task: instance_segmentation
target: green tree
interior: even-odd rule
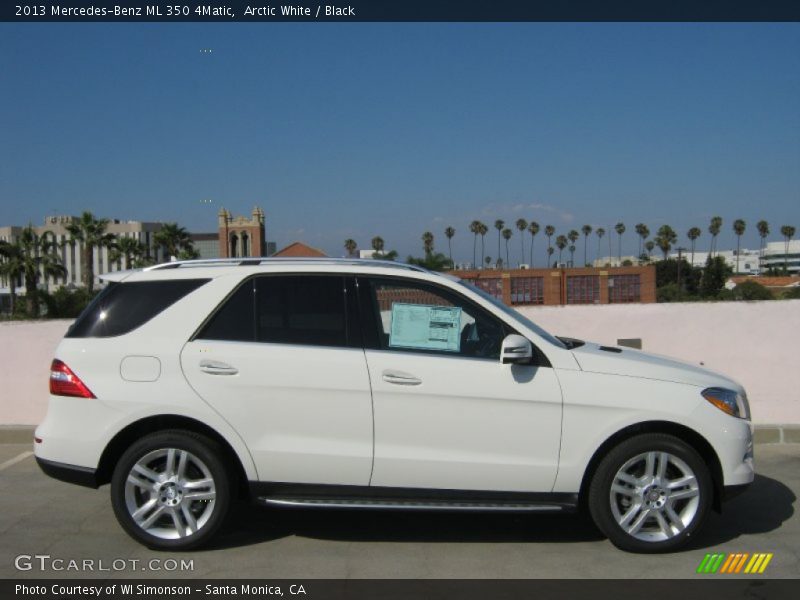
[[[421,238],[423,242],[423,247],[424,253],[426,258],[433,254],[434,248],[434,236],[431,232],[427,231],[423,233]]]
[[[697,227],[692,227],[687,231],[687,236],[690,241],[691,247],[691,264],[694,265],[694,258],[696,241],[702,233],[701,229]]]
[[[784,272],[788,274],[788,262],[789,246],[790,242],[794,236],[796,231],[794,226],[787,225],[783,225],[780,230],[781,234],[784,238],[785,244],[785,249]]]
[[[521,247],[521,251],[520,266],[524,261],[524,254],[525,256],[524,247],[524,233],[528,226],[528,222],[522,218],[518,218],[515,224],[516,227],[520,233]]]
[[[621,250],[622,236],[626,230],[626,226],[621,221],[615,225],[615,230],[619,237],[619,247],[618,258],[621,263]]]
[[[124,269],[130,269],[139,264],[146,251],[145,245],[134,237],[123,236],[117,238],[111,247],[109,253],[109,259],[113,262],[124,264]]]
[[[573,229],[568,232],[567,237],[571,245],[575,245],[576,241],[579,239],[580,235],[578,231]],[[574,266],[574,251],[571,255],[570,263],[573,268]]]
[[[508,243],[511,238],[513,234],[512,230],[508,228],[504,228],[502,232],[502,236],[505,241],[506,255],[506,268],[510,268],[510,264]]]
[[[652,255],[652,251],[653,251],[656,245],[654,241],[653,240],[649,240],[645,242],[645,249],[646,247],[648,259],[650,259]]]
[[[552,237],[555,233],[555,227],[551,225],[546,225],[544,231],[546,236],[548,240],[548,252],[547,250],[548,258],[548,267],[550,266],[549,257],[553,255],[552,246],[552,242],[551,244]]]
[[[0,275],[7,279],[10,293],[10,309],[12,317],[16,311],[16,300],[17,296],[16,291],[18,284],[24,273],[24,256],[22,248],[19,244],[13,244],[4,240],[0,240]]]
[[[183,257],[196,258],[196,255],[191,237],[188,231],[174,222],[163,224],[160,230],[155,233],[153,237],[154,241],[165,249],[165,253],[169,261],[171,257],[183,260]]]
[[[40,237],[30,225],[23,229],[19,239],[14,243],[3,246],[3,254],[9,261],[4,263],[3,274],[14,280],[22,277],[26,291],[25,299],[26,303],[26,313],[31,317],[39,317],[39,297],[38,284],[42,276],[46,278],[64,276],[66,272],[57,251],[58,245],[52,232],[45,232]]]
[[[650,234],[649,228],[643,223],[640,223],[635,226],[635,231],[639,237],[638,244],[639,251],[638,255],[641,256],[644,251],[643,246],[644,242]]]
[[[453,227],[450,226],[445,229],[445,235],[448,241],[448,245],[449,257],[451,263],[453,263],[452,252],[452,248],[451,241],[454,236],[456,231]]]
[[[371,241],[371,246],[373,250],[373,255],[371,256],[375,259],[384,258],[384,251],[385,243],[382,237],[378,236],[374,236]]]
[[[734,299],[747,301],[760,300],[772,300],[775,298],[769,289],[757,282],[751,279],[748,279],[738,284],[733,290]]]
[[[344,247],[347,253],[347,257],[353,257],[357,248],[357,242],[350,238],[349,238],[344,241]]]
[[[723,258],[718,256],[713,257],[709,256],[703,271],[700,290],[703,297],[708,298],[716,298],[724,288],[726,281],[730,276],[732,271]]]
[[[548,260],[547,268],[551,268],[552,264],[551,266],[550,260],[553,254],[554,254],[554,250],[551,245],[547,248]]]
[[[711,219],[708,231],[711,235],[710,254],[708,255],[712,257],[715,255],[716,247],[716,239],[719,234],[720,233],[723,221],[721,217],[715,216]]]
[[[485,262],[487,266],[490,261],[484,261],[485,249],[485,236],[488,232],[488,226],[480,221],[479,226],[479,234],[481,237],[481,250],[482,262]]]
[[[441,271],[453,268],[452,267],[452,263],[446,255],[436,252],[432,252],[421,258],[417,258],[410,255],[407,259],[407,263],[410,264],[417,265],[432,271]]]
[[[534,269],[534,246],[535,236],[539,233],[540,229],[540,225],[535,221],[531,221],[528,227],[528,231],[531,235],[530,260],[530,267]]]
[[[659,229],[655,238],[655,242],[664,255],[664,260],[667,260],[669,252],[672,246],[677,240],[677,235],[670,225],[662,225]]]
[[[478,268],[479,266],[477,262],[476,254],[477,236],[480,234],[481,222],[477,220],[474,220],[470,223],[469,228],[470,232],[473,233],[473,267]]]
[[[740,252],[740,245],[741,237],[745,232],[746,228],[746,224],[744,220],[740,219],[736,219],[733,224],[733,229],[737,239],[736,269],[736,273],[739,274]]]
[[[567,247],[568,243],[567,237],[563,235],[559,235],[556,239],[556,246],[559,250],[558,263],[561,264],[562,262],[562,254],[563,250]]]
[[[105,219],[98,219],[90,211],[84,211],[77,221],[68,224],[66,228],[70,236],[70,244],[82,244],[81,257],[81,264],[82,278],[87,292],[91,295],[93,291],[94,279],[93,261],[95,248],[112,247],[115,241],[115,236],[106,232],[109,221]]]
[[[502,231],[505,227],[505,223],[502,219],[497,219],[494,223],[494,227],[498,232],[498,252],[497,256],[499,262],[501,253],[501,243]]]
[[[601,256],[601,241],[604,236],[606,232],[604,228],[598,228],[595,232],[598,238],[598,248],[597,259],[599,260]]]
[[[588,266],[588,254],[587,250],[588,246],[588,238],[592,231],[592,226],[587,224],[582,226],[581,230],[584,236],[584,266]]]

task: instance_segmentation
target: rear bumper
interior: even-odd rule
[[[55,479],[66,482],[87,487],[94,488],[99,487],[97,481],[95,469],[73,465],[65,464],[36,457],[37,464],[45,474]]]

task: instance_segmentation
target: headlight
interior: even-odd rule
[[[707,388],[701,392],[702,396],[712,404],[724,412],[732,416],[744,419],[750,419],[748,402],[745,394],[739,394],[735,391],[722,388]]]

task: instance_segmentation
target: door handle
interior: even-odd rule
[[[208,374],[217,375],[234,375],[238,373],[238,369],[222,362],[207,360],[202,360],[200,363],[200,370]]]
[[[382,373],[382,378],[385,382],[400,385],[421,385],[422,380],[406,372],[390,370],[384,370]]]

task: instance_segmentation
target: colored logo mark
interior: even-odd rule
[[[696,571],[697,573],[708,574],[759,574],[764,573],[769,563],[773,557],[773,553],[717,553],[713,554],[706,554]]]

